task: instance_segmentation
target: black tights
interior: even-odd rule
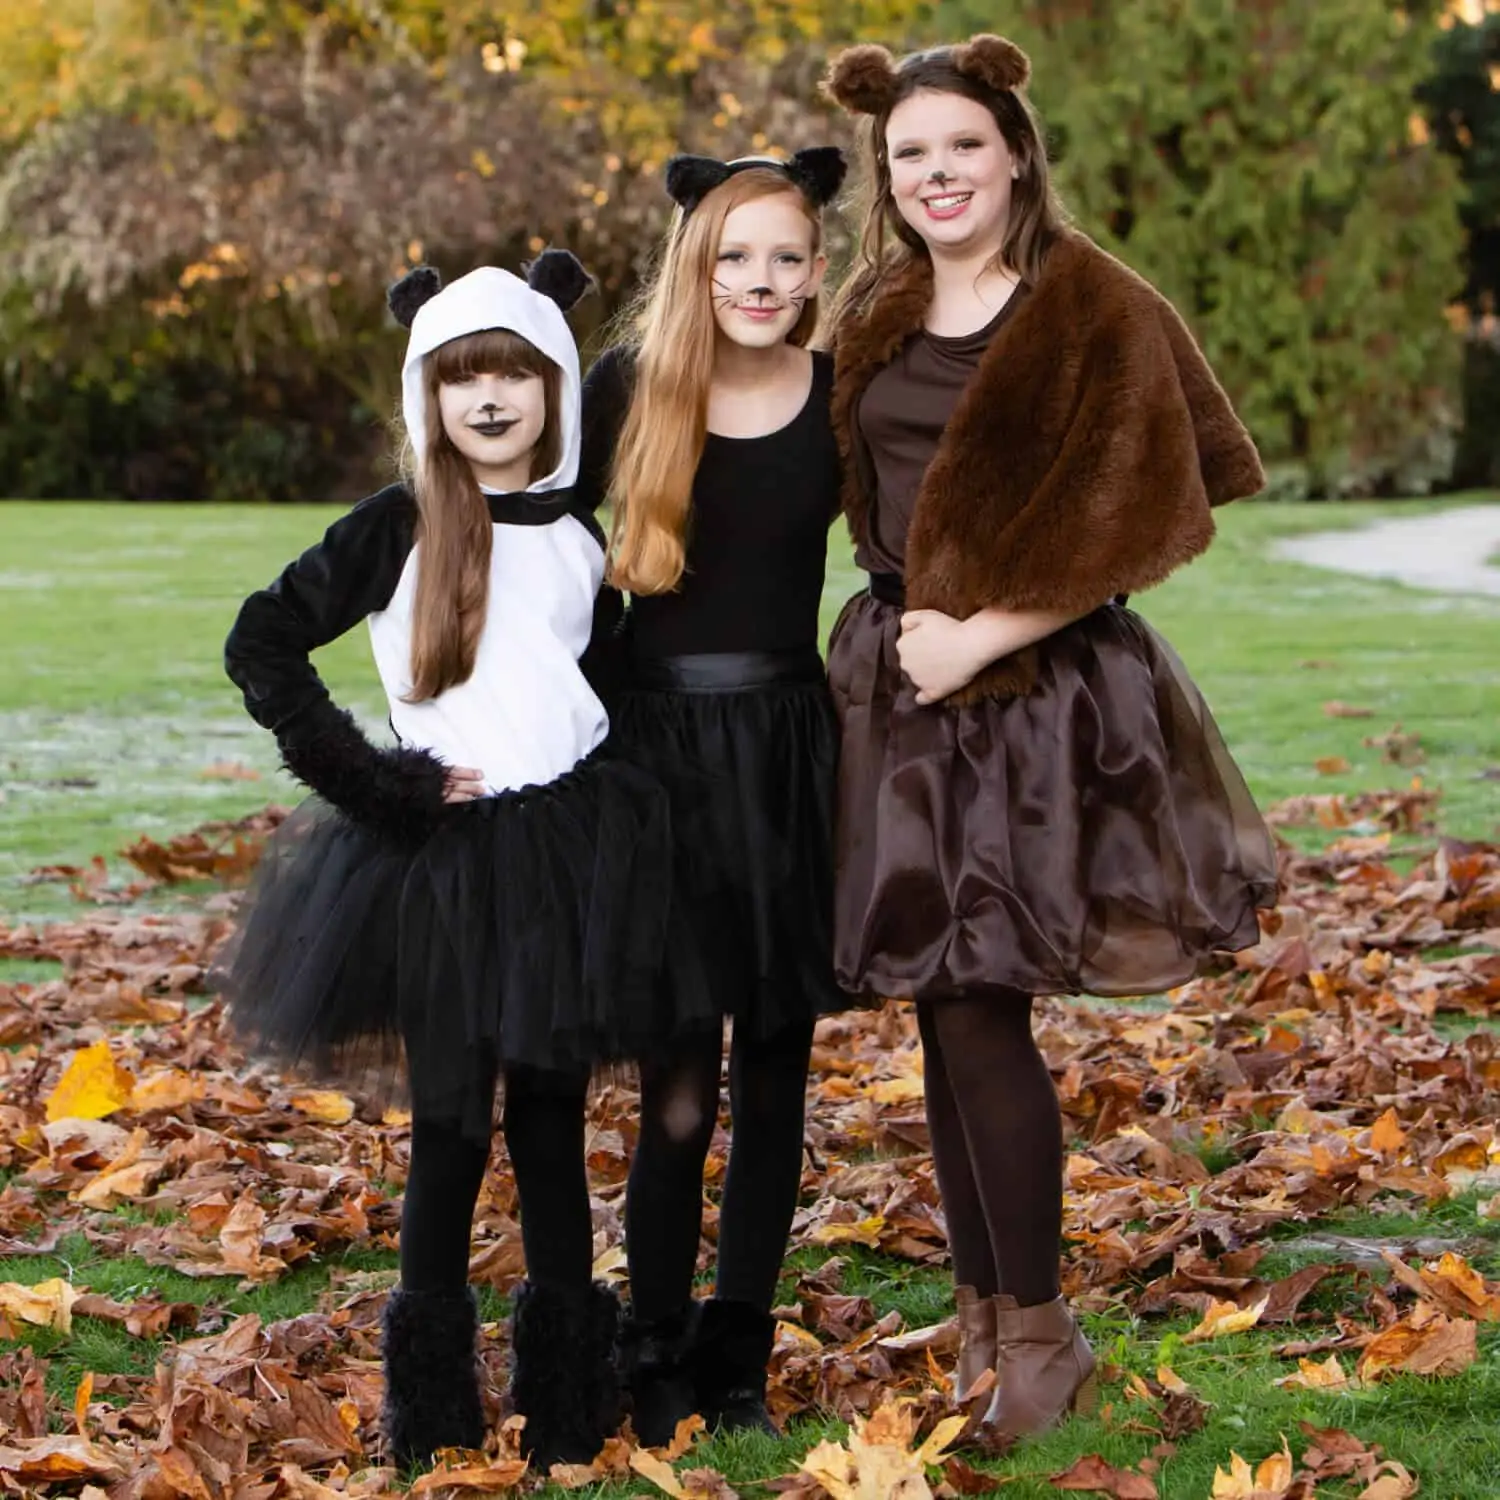
[[[918,1018],[924,1053],[926,1108],[938,1181],[943,1200],[956,1284],[973,1286],[982,1298],[1006,1292],[1026,1307],[1057,1297],[1062,1213],[1062,1126],[1060,1106],[1048,1069],[1032,1037],[1031,998],[1017,992],[991,990],[917,1003]]]
[[[519,1070],[507,1074],[503,1124],[518,1193],[528,1279],[564,1290],[586,1290],[592,1277],[592,1231],[584,1147],[587,1078]],[[404,1201],[400,1240],[400,1265],[402,1286],[413,1291],[459,1291],[467,1285],[473,1215],[489,1158],[489,1147],[453,1123],[416,1115],[413,1121],[409,1172]]]
[[[767,1039],[751,1039],[736,1028],[730,1049],[729,1076],[733,1135],[720,1212],[715,1296],[770,1311],[801,1181],[806,1082],[812,1034],[811,1024],[786,1029]],[[626,1206],[626,1233],[633,1311],[647,1322],[675,1312],[690,1299],[702,1225],[704,1166],[718,1115],[723,1042],[717,1032],[685,1043],[671,1060],[643,1068],[640,1135],[630,1173]]]

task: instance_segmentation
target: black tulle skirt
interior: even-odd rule
[[[1038,995],[1084,992],[1108,997],[1155,993],[1185,982],[1215,962],[1215,955],[1253,945],[1261,936],[1256,910],[1276,904],[1274,843],[1202,697],[1171,647],[1133,612],[1116,604],[1101,608],[1038,644],[1039,678],[1031,693],[958,708],[919,705],[898,661],[901,607],[862,593],[847,604],[830,643],[829,676],[842,727],[835,968],[849,989],[889,997],[934,997],[991,985]]]
[[[255,1051],[377,1096],[409,1100],[416,1111],[488,1128],[488,1084],[495,1072],[519,1067],[584,1073],[600,1063],[640,1058],[665,1044],[676,1024],[659,980],[671,893],[669,813],[660,783],[613,755],[596,754],[553,782],[446,808],[429,839],[416,851],[402,850],[313,797],[288,818],[266,848],[233,936],[216,967],[233,1025]]]
[[[805,652],[708,654],[637,661],[612,718],[618,751],[665,785],[670,799],[674,857],[674,895],[663,977],[663,1007],[682,1022],[717,1027],[726,1015],[761,1037],[851,1004],[834,979],[832,967],[833,823],[837,758],[837,726],[822,662],[812,649]]]

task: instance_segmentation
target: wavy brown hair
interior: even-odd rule
[[[510,330],[494,329],[468,334],[442,344],[425,358],[423,368],[426,450],[418,464],[407,448],[406,469],[419,509],[416,538],[422,549],[412,610],[411,687],[404,700],[418,704],[470,678],[486,616],[493,529],[488,506],[469,461],[456,448],[444,429],[439,400],[439,387],[481,374],[540,376],[544,382],[545,418],[542,432],[531,455],[530,476],[535,479],[553,473],[561,459],[562,441],[560,426],[562,371],[528,340]]]
[[[1051,184],[1041,119],[1021,88],[994,88],[971,73],[960,72],[954,61],[955,46],[943,46],[907,56],[896,67],[893,87],[883,108],[863,118],[859,127],[859,175],[851,209],[861,228],[855,264],[836,298],[833,322],[839,326],[846,315],[863,307],[884,277],[917,258],[931,258],[919,233],[903,218],[893,196],[886,132],[893,109],[919,91],[956,94],[982,104],[990,113],[1017,164],[1019,175],[1012,185],[1010,218],[995,264],[1019,277],[1029,287],[1037,282],[1049,246],[1069,220]]]
[[[744,204],[780,194],[793,194],[809,220],[813,256],[823,248],[821,214],[780,169],[743,168],[709,192],[685,219],[679,210],[655,274],[630,317],[636,351],[633,395],[615,454],[609,497],[612,504],[611,579],[618,586],[640,594],[661,594],[676,589],[683,576],[692,485],[704,449],[717,329],[710,294],[719,245],[727,215]],[[810,342],[819,318],[818,298],[809,297],[787,341],[801,347]]]

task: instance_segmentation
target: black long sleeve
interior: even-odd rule
[[[442,806],[446,768],[430,751],[406,746],[383,749],[371,744],[348,713],[335,705],[310,658],[312,651],[334,640],[391,601],[415,535],[416,507],[405,487],[393,486],[362,502],[328,529],[322,541],[292,562],[272,584],[247,598],[225,643],[225,670],[242,692],[247,711],[276,736],[286,769],[348,815],[406,844],[422,840]]]
[[[328,528],[322,540],[289,564],[271,585],[248,596],[224,645],[226,672],[243,693],[245,707],[256,721],[280,737],[291,730],[297,717],[330,703],[329,694],[310,659],[311,652],[335,640],[390,602],[415,537],[416,509],[408,490],[398,484],[362,501]]]
[[[631,351],[617,347],[605,351],[590,368],[582,387],[582,418],[580,470],[576,490],[583,505],[595,511],[606,501],[615,450],[629,409],[632,383],[633,355]]]

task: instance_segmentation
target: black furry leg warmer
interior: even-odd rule
[[[766,1407],[767,1372],[775,1336],[775,1320],[770,1314],[747,1303],[715,1299],[703,1302],[691,1357],[697,1406],[710,1431],[760,1430],[770,1433],[778,1432]]]
[[[527,1281],[514,1293],[512,1397],[515,1410],[526,1418],[521,1445],[539,1473],[545,1474],[553,1463],[590,1463],[620,1423],[620,1391],[614,1357],[620,1306],[615,1292],[603,1283],[595,1283],[586,1291],[573,1291]]]
[[[383,1354],[385,1389],[382,1423],[389,1458],[402,1470],[429,1463],[436,1450],[447,1447],[479,1448],[485,1435],[476,1361],[477,1305],[472,1291],[409,1291],[398,1287],[389,1298],[383,1317]]]

